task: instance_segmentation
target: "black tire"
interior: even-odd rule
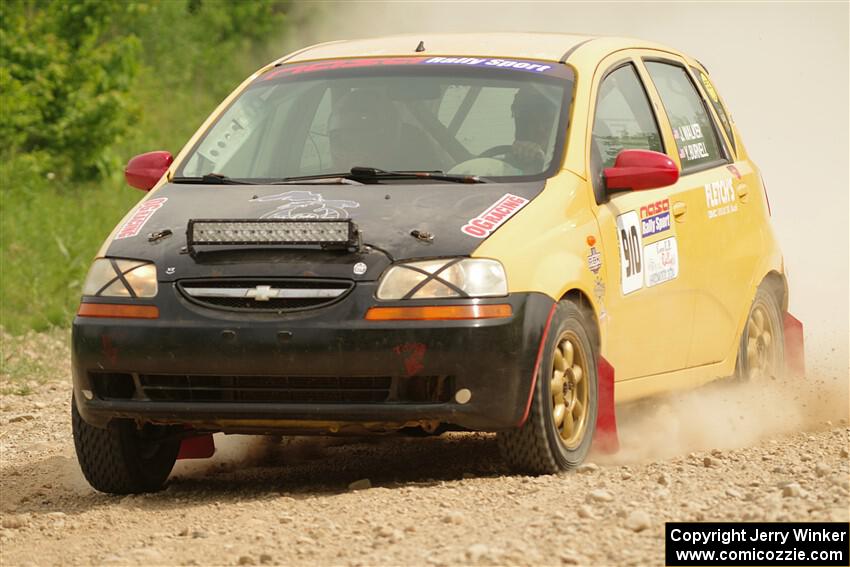
[[[552,474],[560,471],[573,469],[583,462],[590,448],[596,424],[598,392],[597,356],[588,331],[589,326],[583,313],[574,303],[565,300],[558,304],[550,326],[532,396],[532,402],[528,418],[521,428],[498,433],[498,442],[501,456],[515,472],[531,474]],[[587,363],[584,375],[587,382],[588,400],[586,422],[583,435],[575,446],[568,447],[563,440],[556,425],[553,413],[553,399],[550,385],[556,347],[566,332],[577,339]]]
[[[781,310],[777,296],[763,283],[757,290],[744,327],[739,345],[736,366],[736,377],[743,381],[764,381],[781,379],[784,374],[785,362],[784,339],[784,328]],[[764,340],[755,340],[757,355],[750,354],[753,331],[764,333],[766,329],[771,336],[771,349],[764,349]],[[755,316],[759,310],[766,321],[760,329],[754,320]],[[762,360],[767,366],[761,365]]]
[[[89,484],[98,491],[115,494],[132,494],[158,491],[162,488],[175,463],[181,441],[173,436],[173,428],[149,426],[139,431],[131,421],[113,421],[107,429],[100,429],[88,424],[82,418],[72,397],[72,426],[76,452],[81,469]]]

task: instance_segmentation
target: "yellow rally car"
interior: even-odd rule
[[[163,484],[177,459],[211,456],[214,432],[355,434],[456,429],[497,432],[504,459],[517,471],[546,474],[577,466],[586,456],[594,436],[602,450],[616,449],[615,403],[732,376],[755,380],[802,368],[802,325],[787,313],[788,293],[782,256],[770,225],[768,200],[760,176],[706,70],[698,61],[670,48],[637,40],[542,34],[404,36],[322,44],[286,56],[253,74],[211,115],[176,158],[165,152],[151,152],[129,161],[126,180],[149,194],[113,230],[90,269],[73,329],[73,429],[79,461],[90,484],[101,491],[121,493],[155,490]]]

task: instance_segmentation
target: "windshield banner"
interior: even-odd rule
[[[287,76],[294,76],[308,73],[341,69],[412,65],[445,66],[466,66],[527,72],[535,74],[556,75],[564,76],[570,73],[567,66],[551,61],[539,61],[484,57],[462,56],[435,56],[433,57],[386,57],[339,59],[290,64],[275,68],[258,78],[258,81],[265,81]]]

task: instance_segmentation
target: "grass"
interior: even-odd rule
[[[129,208],[142,197],[142,193],[114,180],[80,186],[26,176],[16,178],[9,172],[3,172],[3,192],[0,210],[3,253],[0,277],[0,321],[7,332],[18,334],[30,330],[42,331],[55,326],[66,327],[72,319],[79,301],[81,289],[90,263],[104,239]]]
[[[22,335],[12,335],[4,331],[0,331],[0,380],[0,395],[28,395],[44,383],[67,379],[69,356],[69,332],[64,329],[54,328],[47,332],[37,333],[32,331]]]

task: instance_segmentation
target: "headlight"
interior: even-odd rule
[[[93,263],[88,273],[82,292],[84,296],[140,298],[149,298],[157,295],[157,277],[155,265],[146,261],[104,258],[98,258]]]
[[[466,258],[455,258],[412,262],[393,266],[383,274],[376,296],[382,300],[451,298],[456,297],[490,297],[507,295],[508,290],[505,272],[500,262],[490,259]]]

